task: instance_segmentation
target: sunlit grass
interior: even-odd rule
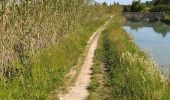
[[[2,0],[0,3],[0,48],[1,46],[0,53],[0,99],[10,100],[17,99],[23,100],[28,99],[38,99],[42,100],[47,99],[48,95],[54,90],[61,86],[64,82],[63,77],[69,72],[70,68],[76,64],[78,59],[81,55],[87,44],[88,39],[92,34],[95,31],[108,19],[108,15],[104,15],[106,8],[101,6],[102,7],[94,7],[90,5],[91,1],[77,0],[64,0],[66,1],[58,0],[21,0],[21,2],[16,3],[15,0],[10,2]],[[102,9],[100,13],[95,11]]]
[[[76,30],[75,32],[70,34],[72,36],[69,36],[61,41],[55,45],[50,46],[47,48],[40,50],[42,51],[37,51],[31,60],[32,68],[32,72],[31,76],[22,75],[12,80],[6,81],[6,84],[2,83],[1,86],[0,91],[2,91],[1,95],[0,93],[0,98],[9,99],[14,99],[12,98],[21,99],[27,99],[25,98],[34,99],[47,99],[48,96],[50,92],[51,91],[59,87],[63,84],[63,82],[62,78],[69,72],[70,68],[74,66],[84,50],[87,44],[87,42],[92,33],[96,31],[100,26],[104,24],[104,23],[109,17],[105,16],[107,17],[104,17],[100,20],[85,25]],[[5,81],[1,81],[1,82],[5,82]]]
[[[160,71],[158,69],[158,65],[144,52],[139,49],[134,43],[131,37],[123,30],[122,26],[124,22],[124,20],[121,15],[119,13],[115,14],[115,15],[113,20],[109,27],[104,30],[101,37],[101,42],[98,47],[100,49],[96,51],[95,63],[93,68],[96,68],[100,70],[96,72],[100,72],[103,70],[102,67],[107,66],[108,70],[104,73],[102,78],[101,78],[97,75],[101,75],[101,73],[96,73],[95,69],[93,74],[92,81],[90,89],[91,94],[90,97],[91,100],[97,100],[94,98],[101,98],[98,100],[103,100],[102,97],[109,100],[115,99],[116,100],[156,100],[168,100],[170,99],[169,92],[169,88],[167,82],[167,81]],[[107,90],[103,89],[107,88]],[[101,82],[102,79],[102,84]]]

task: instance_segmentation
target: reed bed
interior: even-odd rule
[[[19,99],[23,100],[28,99],[47,99],[50,92],[59,87],[63,82],[62,78],[69,72],[69,70],[76,62],[85,48],[87,40],[93,32],[109,18],[108,15],[103,15],[107,8],[100,5],[95,6],[91,0],[1,0],[0,3],[0,99],[12,100],[13,99]]]
[[[29,59],[30,61],[31,57],[35,52],[35,50],[39,50],[45,48],[46,46],[55,44],[58,40],[67,34],[68,34],[74,31],[74,29],[78,27],[82,24],[89,22],[90,20],[91,15],[92,11],[88,5],[89,2],[84,0],[48,0],[12,0],[8,1],[4,0],[0,0],[0,33],[1,31],[0,38],[0,47],[1,45],[0,54],[0,69],[1,77],[5,77],[9,78],[16,75],[16,74],[20,73],[19,69],[30,70]],[[19,64],[21,66],[15,66]]]

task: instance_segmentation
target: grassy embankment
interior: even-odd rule
[[[80,57],[86,46],[89,38],[95,30],[105,23],[104,22],[110,17],[105,16],[107,17],[100,18],[102,19],[91,23],[89,23],[81,27],[69,36],[57,44],[49,47],[40,51],[35,54],[31,61],[32,65],[32,75],[33,79],[27,80],[25,82],[24,77],[15,77],[17,78],[11,80],[5,84],[1,83],[0,94],[0,98],[9,99],[22,99],[26,98],[33,99],[44,99],[49,95],[50,91],[56,88],[61,86],[63,83],[62,79],[69,71],[71,67],[75,65],[79,57]]]
[[[168,100],[170,99],[167,82],[166,80],[157,69],[157,66],[153,60],[149,57],[135,45],[132,39],[122,28],[122,26],[124,22],[122,17],[119,12],[118,12],[113,19],[112,23],[110,24],[108,28],[103,31],[95,55],[95,63],[93,67],[93,73],[92,80],[90,88],[90,94],[89,99],[92,100],[147,100],[157,100],[159,99],[164,100]]]

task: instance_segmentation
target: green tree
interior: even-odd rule
[[[107,3],[105,2],[104,1],[102,5],[107,6]]]
[[[141,3],[140,0],[136,1],[133,1],[131,7],[131,11],[134,12],[140,12],[145,9],[146,5]]]
[[[131,12],[131,6],[127,5],[125,5],[123,9],[123,12]]]

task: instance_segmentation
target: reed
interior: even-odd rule
[[[104,23],[108,16],[104,16],[98,13],[96,9],[103,9],[103,7],[94,7],[91,0],[8,0],[1,0],[0,3],[0,99],[19,99],[23,100],[28,99],[47,99],[49,93],[63,84],[62,78],[68,73],[70,68],[75,64],[78,58],[84,50],[89,37],[98,27]]]
[[[26,70],[30,70],[30,66],[29,61],[36,50],[39,50],[45,48],[46,46],[55,44],[59,39],[72,32],[78,27],[81,25],[90,21],[91,13],[92,11],[89,6],[88,7],[89,2],[84,0],[56,0],[20,0],[12,0],[8,1],[4,0],[0,0],[0,33],[1,31],[0,38],[0,44],[1,48],[0,51],[1,59],[0,61],[1,77],[5,77],[9,78],[19,73],[18,70],[22,69]],[[21,68],[16,68],[19,66],[15,67],[16,63],[19,64]]]

